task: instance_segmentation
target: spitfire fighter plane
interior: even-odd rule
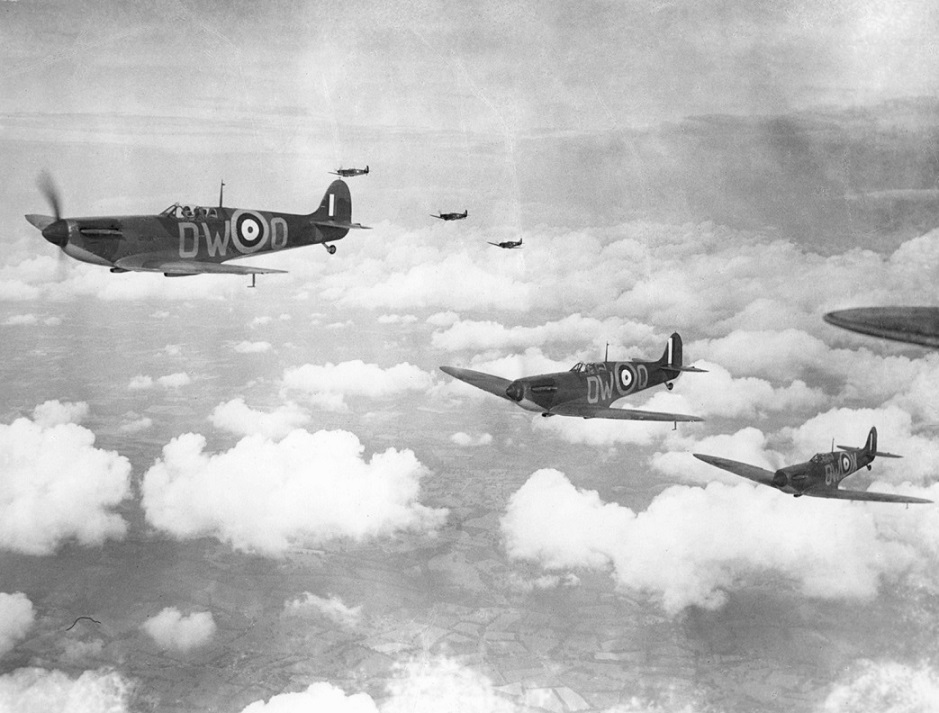
[[[816,454],[807,462],[781,468],[774,472],[758,467],[710,455],[692,454],[700,460],[737,475],[774,488],[798,498],[804,495],[823,498],[904,503],[931,503],[931,500],[908,496],[839,488],[840,481],[866,466],[870,471],[872,462],[876,456],[894,458],[901,456],[877,451],[877,431],[873,426],[863,447],[836,446],[842,450]]]
[[[438,215],[431,215],[431,217],[437,218],[442,220],[447,221],[459,220],[467,218],[468,214],[468,210],[466,210],[462,213],[453,212],[449,213],[442,213],[438,211]]]
[[[238,264],[227,264],[228,260],[321,243],[331,255],[337,247],[329,243],[342,239],[350,229],[363,229],[367,227],[351,221],[351,199],[347,184],[337,179],[329,186],[318,209],[308,215],[300,215],[223,207],[221,190],[218,207],[191,206],[175,203],[156,215],[109,216],[62,218],[60,196],[49,178],[45,177],[39,184],[52,209],[53,216],[30,214],[25,218],[41,232],[44,238],[61,249],[62,253],[79,261],[108,267],[113,274],[131,271],[161,272],[168,277],[213,273],[252,274],[252,287],[257,274],[281,273],[286,271]]]
[[[640,361],[577,363],[569,371],[526,377],[512,381],[499,377],[463,368],[440,366],[442,371],[473,386],[515,403],[524,409],[540,413],[545,417],[557,415],[592,418],[675,422],[699,421],[703,420],[695,416],[610,407],[612,403],[622,398],[659,384],[665,384],[670,391],[673,387],[672,382],[683,372],[704,372],[699,368],[682,365],[682,342],[678,333],[670,335],[664,354],[658,361]]]
[[[506,249],[515,249],[523,247],[523,239],[519,239],[518,241],[505,241],[496,243],[492,242],[488,242],[488,244],[501,248]]]
[[[368,164],[365,169],[351,168],[340,168],[330,173],[344,178],[351,177],[355,177],[361,175],[368,175],[370,171]]]

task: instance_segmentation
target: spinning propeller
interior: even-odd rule
[[[43,236],[47,241],[60,248],[58,272],[60,276],[65,265],[65,254],[64,249],[68,243],[69,233],[69,222],[61,217],[61,202],[58,190],[50,175],[44,171],[40,176],[37,182],[38,187],[53,211],[55,217],[33,214],[24,216],[30,223],[40,230]]]

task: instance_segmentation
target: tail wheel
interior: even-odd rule
[[[325,245],[325,247],[327,251],[330,255],[335,254],[335,253],[337,249],[335,245]]]
[[[674,387],[673,383],[669,382],[668,381],[665,385],[668,390],[671,391]]]

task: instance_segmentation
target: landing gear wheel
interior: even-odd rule
[[[673,383],[666,383],[666,387],[670,392],[674,387]]]
[[[331,255],[335,254],[335,253],[337,249],[335,245],[325,245],[327,252]]]

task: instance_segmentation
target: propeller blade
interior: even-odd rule
[[[61,219],[61,203],[58,190],[49,172],[43,171],[38,180],[38,187],[48,202],[53,211],[56,222]]]

